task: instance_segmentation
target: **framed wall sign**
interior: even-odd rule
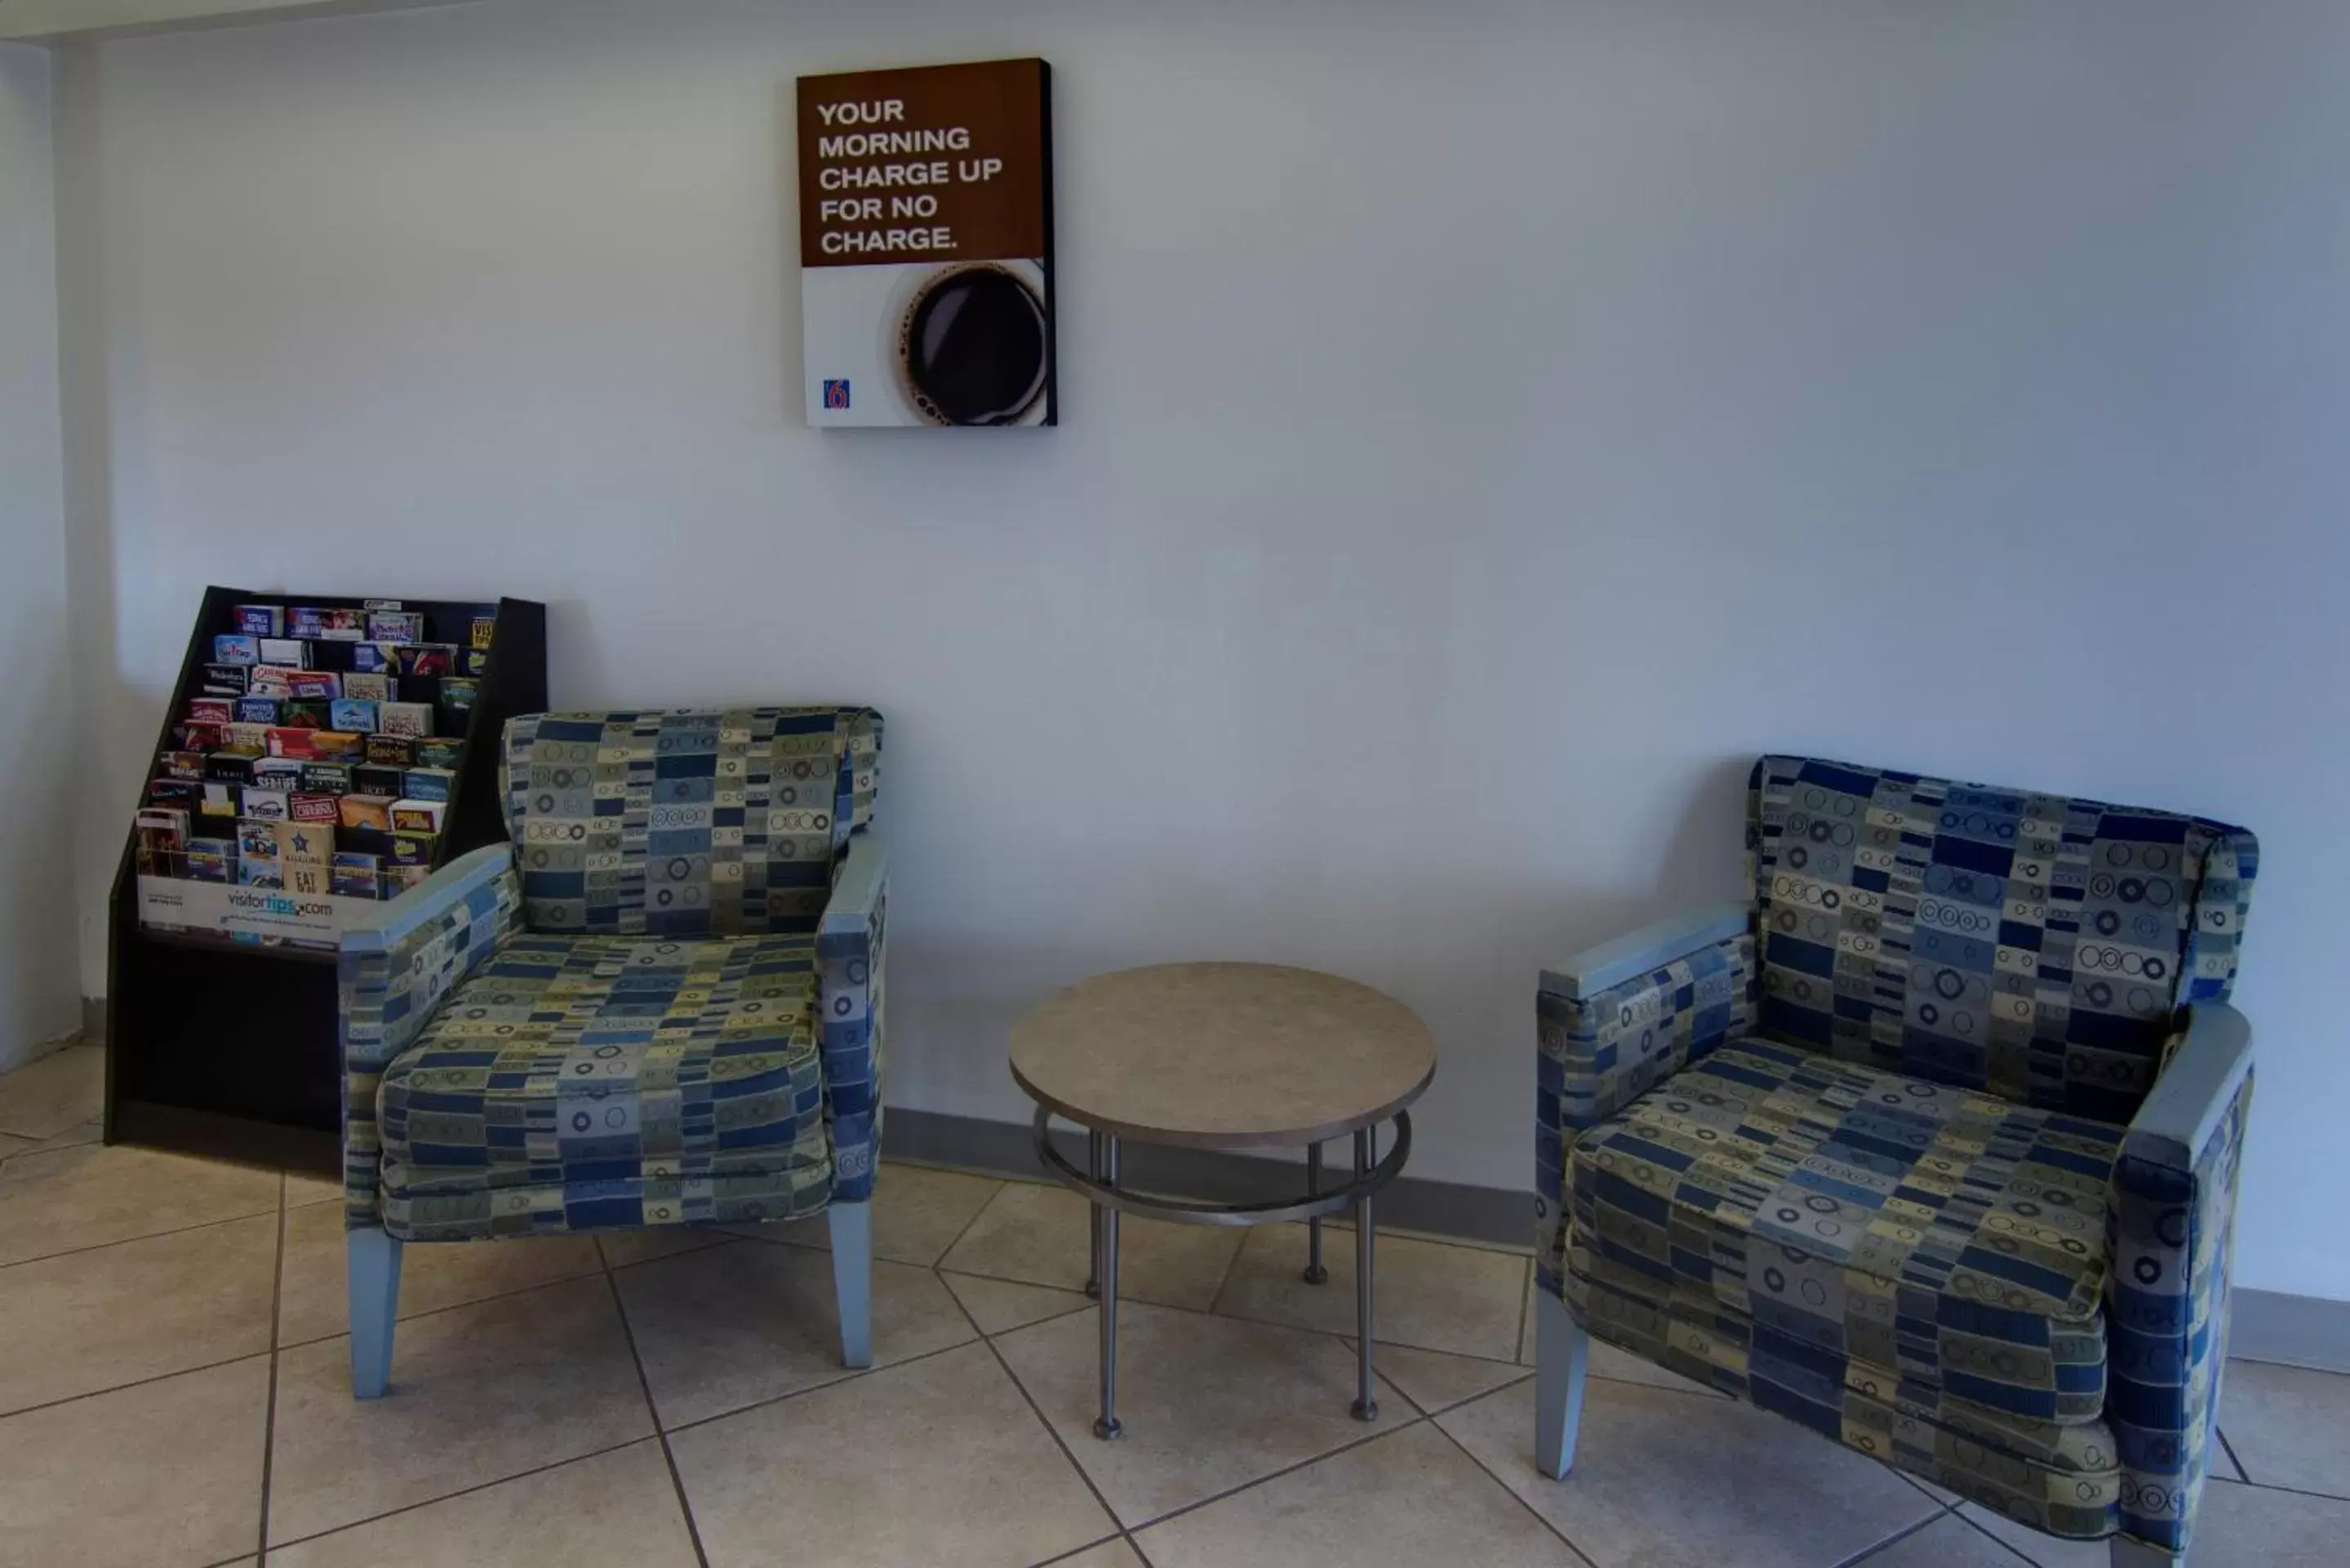
[[[1039,58],[802,77],[796,87],[806,402],[809,422],[816,426],[1026,426],[1056,424],[1049,66]]]

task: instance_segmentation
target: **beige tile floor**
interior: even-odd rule
[[[2105,1552],[2048,1542],[1691,1384],[1601,1349],[1575,1476],[1551,1484],[1532,1469],[1531,1296],[1524,1254],[1400,1235],[1380,1239],[1380,1420],[1351,1420],[1351,1239],[1334,1238],[1328,1287],[1298,1283],[1304,1233],[1130,1225],[1119,1445],[1091,1438],[1097,1315],[1086,1296],[1084,1205],[1060,1189],[901,1165],[885,1166],[876,1217],[875,1368],[841,1370],[822,1225],[410,1249],[391,1394],[366,1407],[349,1399],[335,1186],[95,1144],[99,1054],[80,1047],[0,1079],[0,1564],[428,1568],[440,1563],[586,1568],[875,1564],[1195,1568],[1279,1563],[1878,1568],[2090,1568]],[[2205,1504],[2195,1567],[2341,1563],[2350,1532],[2350,1377],[2237,1362],[2222,1403],[2225,1445]]]

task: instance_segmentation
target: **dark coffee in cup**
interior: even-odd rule
[[[901,333],[901,362],[908,390],[921,412],[942,424],[980,426],[1015,423],[1044,392],[1048,369],[1046,321],[1043,305],[1023,279],[999,265],[974,265],[946,269],[928,281],[911,300]]]

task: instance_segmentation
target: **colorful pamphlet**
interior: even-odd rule
[[[208,662],[203,666],[198,687],[199,695],[240,697],[249,690],[249,667],[241,664],[223,662]]]
[[[234,840],[220,838],[191,838],[186,850],[187,875],[193,880],[224,883],[234,880],[237,859]]]
[[[285,628],[285,613],[282,607],[275,605],[238,605],[232,609],[237,633],[260,638],[274,638],[283,635]]]
[[[240,819],[237,827],[238,856],[241,862],[248,863],[264,860],[274,863],[277,857],[276,821],[267,820]]]
[[[287,820],[309,824],[333,824],[338,821],[340,795],[296,792],[288,797]]]
[[[455,774],[448,769],[418,767],[407,770],[403,776],[404,794],[412,800],[447,802],[453,793]]]
[[[308,762],[302,764],[299,776],[302,790],[309,793],[339,794],[348,792],[352,786],[352,771],[355,764],[340,762]]]
[[[333,701],[330,707],[329,722],[334,729],[365,733],[375,732],[379,727],[379,702],[347,697]]]
[[[373,898],[380,897],[380,858],[375,855],[346,851],[335,853],[331,866],[331,891],[339,896]]]
[[[409,737],[427,736],[433,732],[433,705],[420,702],[394,701],[378,705],[379,722],[375,727],[386,734]]]
[[[248,785],[242,788],[239,796],[239,813],[244,819],[255,821],[283,821],[289,816],[289,793],[256,785]]]
[[[286,864],[297,862],[322,868],[329,864],[334,851],[333,818],[331,815],[324,824],[313,819],[290,818],[273,826],[278,859]],[[296,796],[297,802],[307,797]]]

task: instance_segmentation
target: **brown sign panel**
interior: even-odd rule
[[[797,122],[805,376],[809,422],[816,425],[1030,425],[1056,423],[1051,175],[1050,71],[1034,58],[811,77],[798,82]]]
[[[1032,58],[801,78],[797,114],[802,265],[811,267],[898,262],[1042,257],[1050,250],[1045,61]]]

